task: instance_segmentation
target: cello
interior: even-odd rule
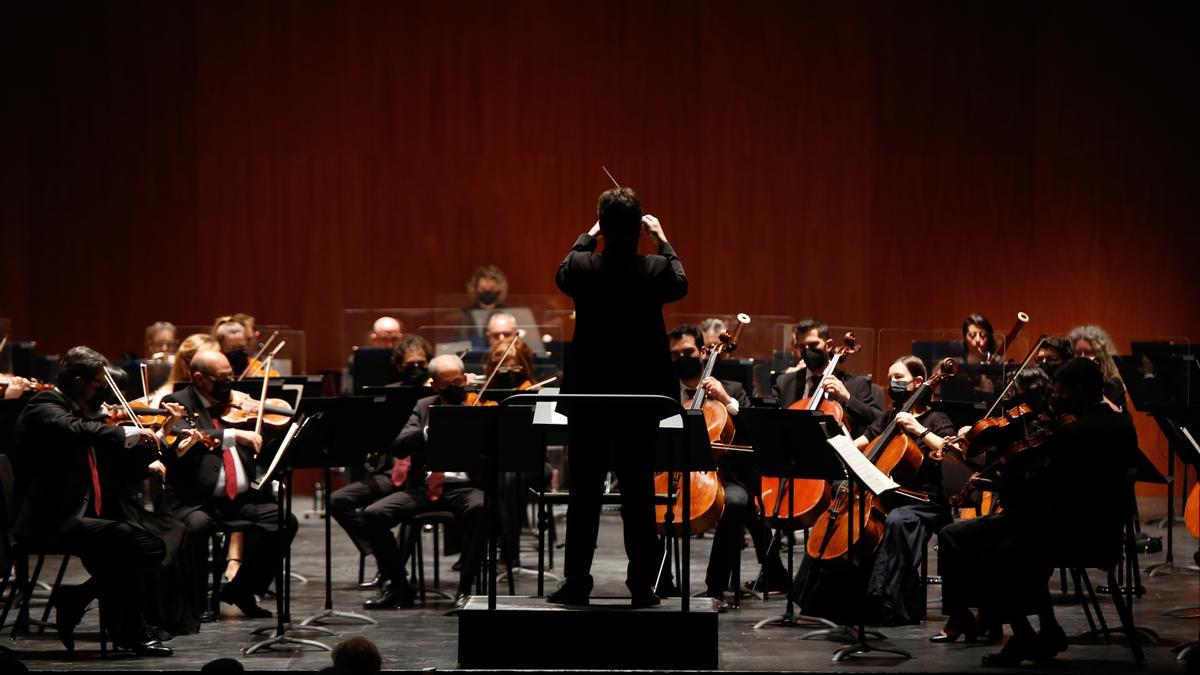
[[[716,525],[724,511],[724,487],[716,471],[690,472],[689,501],[689,534],[694,535],[705,532]],[[693,397],[683,405],[690,410],[703,412],[709,440],[717,457],[729,449],[736,429],[724,405],[707,397],[707,390],[701,385]],[[675,472],[656,472],[654,481],[656,494],[677,494],[674,505],[655,505],[656,523],[661,534],[666,532],[668,513],[683,512],[683,491],[678,489],[680,474]],[[732,335],[727,331],[718,336],[720,341],[711,348],[700,378],[701,382],[709,378],[720,355],[736,350],[742,329],[750,323],[750,317],[743,313],[737,315],[737,324]],[[677,535],[681,530],[680,523],[672,523]]]
[[[885,515],[875,496],[865,490],[857,497],[856,511],[860,514],[868,514],[861,527],[853,528],[853,541],[849,537],[850,520],[841,517],[849,502],[849,484],[844,481],[839,484],[836,496],[825,513],[821,515],[813,526],[806,544],[807,554],[817,559],[830,560],[843,556],[854,546],[860,546],[868,552],[876,550],[882,540]],[[897,482],[903,484],[916,477],[926,458],[917,443],[900,429],[894,415],[892,420],[872,443],[865,455],[883,473],[891,476]],[[958,365],[951,359],[944,359],[939,372],[921,383],[905,401],[899,412],[909,412],[924,399],[927,392],[945,379],[954,376]]]
[[[812,526],[816,518],[829,507],[830,489],[828,482],[820,479],[795,479],[771,478],[764,476],[760,499],[763,513],[771,526],[789,526],[793,529],[804,529]],[[828,398],[823,388],[819,388],[809,396],[790,405],[787,409],[798,410],[821,411],[837,420],[839,424],[844,424],[845,412],[841,404]],[[847,332],[843,338],[843,345],[833,348],[831,339],[828,344],[833,354],[822,374],[821,381],[834,373],[841,360],[859,350],[861,346],[852,332]]]

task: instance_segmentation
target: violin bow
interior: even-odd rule
[[[512,352],[518,340],[522,339],[522,331],[518,330],[518,333],[511,338],[509,344],[497,365],[489,375],[477,394],[476,400],[474,405],[478,406],[484,393],[498,372],[501,364],[505,361]]]
[[[140,372],[143,389],[143,396],[148,406],[150,404],[149,383],[148,365],[143,362],[139,364],[140,368]]]
[[[256,353],[251,357],[251,361],[257,360],[270,345],[278,335],[278,330],[275,330],[272,334],[262,345]],[[237,381],[241,381],[246,377],[250,370],[248,367],[237,379]],[[273,354],[278,351],[278,347],[271,353]],[[258,369],[261,370],[261,364]]]
[[[983,417],[991,417],[997,407],[1015,384],[1017,378],[1023,370],[1027,367],[1047,338],[1047,335],[1042,334],[1027,355],[1022,364],[1012,376]]]
[[[133,411],[128,401],[115,382],[111,374],[104,367],[104,374],[106,382],[116,395],[120,404],[135,426],[140,429],[144,428]]]
[[[265,361],[266,367],[264,371],[264,375],[259,403],[259,408],[255,425],[255,433],[261,435],[269,381],[270,364],[274,356],[274,351],[267,356]]]

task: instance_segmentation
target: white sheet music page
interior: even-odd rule
[[[272,477],[287,449],[301,426],[294,422],[289,427],[283,440],[280,444],[267,470],[263,475],[263,480],[254,481],[251,485],[251,489],[260,490],[267,478]],[[308,418],[305,418],[304,423],[308,423]]]
[[[827,441],[835,450],[850,469],[863,483],[871,493],[878,495],[901,487],[888,476],[880,471],[853,443],[848,436],[838,434]]]

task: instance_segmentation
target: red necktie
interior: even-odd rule
[[[223,462],[225,470],[225,491],[226,495],[230,500],[234,500],[238,493],[238,484],[235,464],[232,449],[226,448],[223,453]]]
[[[90,471],[93,491],[93,508],[95,515],[100,516],[102,512],[102,494],[95,453],[93,447],[87,448],[88,456],[88,463]]]
[[[435,502],[439,500],[443,493],[445,473],[440,471],[434,471],[430,473],[427,483],[427,489],[428,495],[431,501]]]
[[[395,459],[391,475],[391,481],[394,486],[398,488],[404,486],[406,481],[410,465],[410,459],[406,457],[401,459]]]

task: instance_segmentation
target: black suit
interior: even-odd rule
[[[633,252],[622,255],[611,251],[595,254],[597,239],[583,234],[557,269],[556,285],[575,302],[576,326],[564,367],[563,393],[659,394],[672,398],[678,397],[678,380],[673,371],[662,312],[663,305],[685,297],[688,288],[682,265],[669,244],[661,244],[658,255],[641,256]],[[657,422],[614,425],[607,415],[558,406],[570,419],[568,465],[572,481],[567,519],[565,575],[568,582],[590,590],[592,583],[590,572],[598,530],[604,476],[609,468],[611,450],[621,489],[625,547],[629,560],[626,584],[636,594],[646,594],[655,580],[657,539],[653,508],[653,448],[658,429]]]
[[[462,547],[458,593],[467,593],[481,561],[487,526],[483,492],[468,481],[446,479],[441,497],[435,501],[430,498],[426,483],[427,446],[424,431],[429,422],[430,406],[441,403],[437,395],[419,399],[405,426],[393,442],[391,452],[397,462],[407,461],[409,465],[405,490],[396,491],[370,504],[363,511],[366,534],[381,574],[396,586],[406,586],[407,578],[404,569],[407,546],[402,549],[391,535],[391,528],[400,522],[425,512],[444,510],[454,513],[462,535]],[[410,536],[420,536],[410,532]]]
[[[203,595],[205,580],[203,573],[208,541],[215,523],[229,521],[249,521],[255,528],[248,532],[244,559],[236,577],[228,584],[229,594],[264,593],[279,568],[279,563],[293,539],[298,525],[293,515],[281,527],[277,505],[269,492],[248,489],[231,500],[225,495],[215,496],[223,462],[222,451],[209,451],[198,442],[179,458],[174,450],[165,453],[168,469],[163,501],[166,509],[188,526],[191,551],[197,558],[198,577],[196,591]],[[197,416],[195,427],[220,439],[223,433],[193,385],[163,398],[163,402],[178,403]],[[256,470],[255,456],[252,450],[239,445],[235,448],[249,484],[254,478]]]
[[[874,384],[866,376],[852,375],[839,370],[833,373],[845,386],[850,396],[850,401],[843,406],[847,414],[846,425],[849,429],[852,437],[856,438],[875,422],[885,416],[882,389]],[[786,408],[805,397],[805,390],[812,375],[805,368],[797,371],[782,374],[778,379],[775,388],[775,394],[781,408]]]
[[[18,480],[23,497],[15,527],[17,538],[39,545],[61,545],[79,556],[94,580],[88,582],[100,599],[100,609],[115,639],[122,642],[139,641],[144,622],[140,610],[140,578],[162,561],[166,548],[160,539],[125,522],[99,517],[95,512],[88,448],[93,449],[97,467],[138,464],[143,472],[158,452],[140,445],[126,449],[124,429],[83,418],[66,396],[56,390],[41,392],[34,396],[18,419],[16,433]],[[118,495],[106,495],[101,491],[102,500],[120,499]]]

